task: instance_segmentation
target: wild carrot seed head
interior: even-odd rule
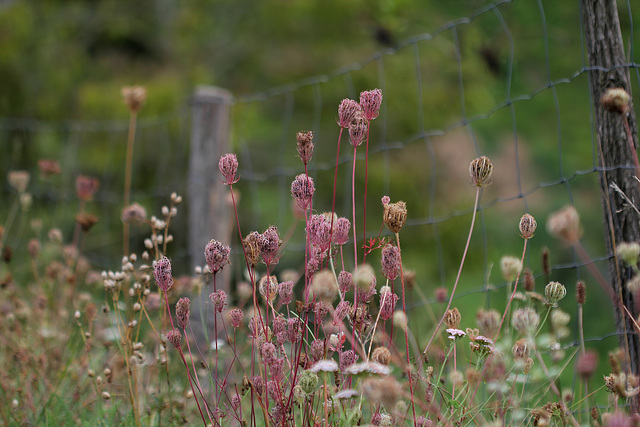
[[[287,305],[292,302],[293,298],[293,291],[294,281],[287,281],[279,284],[278,286],[278,290],[280,301],[283,305]]]
[[[458,309],[454,307],[454,308],[447,311],[445,315],[444,320],[445,325],[449,328],[457,329],[461,321],[461,315]]]
[[[349,240],[349,233],[351,225],[349,219],[341,217],[336,221],[333,233],[333,243],[340,246],[346,244]]]
[[[232,185],[238,181],[236,177],[238,167],[238,163],[237,156],[233,153],[229,153],[222,156],[219,160],[219,169],[222,174],[224,178],[224,183],[227,185]]]
[[[167,339],[175,348],[179,350],[181,347],[181,342],[182,336],[180,332],[176,329],[173,329],[167,333]]]
[[[154,277],[159,288],[164,292],[168,292],[173,284],[172,271],[171,262],[165,255],[162,258],[154,263]]]
[[[121,91],[124,101],[131,113],[137,113],[141,108],[145,101],[147,96],[146,89],[141,86],[132,86],[130,87],[123,87]]]
[[[394,233],[398,233],[404,226],[406,222],[407,216],[407,211],[406,204],[403,200],[395,203],[388,203],[383,206],[383,221],[389,230]]]
[[[521,235],[525,240],[533,237],[537,227],[537,223],[534,217],[529,214],[525,214],[521,219],[519,224],[519,228]]]
[[[234,328],[238,328],[241,326],[242,320],[244,315],[242,310],[237,308],[236,308],[229,310],[229,314],[231,321],[231,323]]]
[[[91,200],[99,188],[100,182],[98,179],[82,175],[78,175],[76,179],[76,191],[77,197],[81,200],[86,201]]]
[[[144,207],[137,203],[133,203],[122,210],[121,219],[123,223],[133,225],[138,225],[142,224],[146,221],[147,217],[146,211]]]
[[[378,117],[383,97],[381,89],[374,89],[369,91],[364,91],[360,93],[360,105],[362,109],[364,117],[368,120],[372,120]]]
[[[493,165],[490,159],[486,156],[482,156],[475,159],[470,163],[469,172],[471,181],[474,186],[479,187],[485,187],[489,185],[493,169]]]
[[[220,270],[229,262],[230,247],[225,245],[218,241],[212,239],[206,246],[204,253],[207,264],[212,273],[216,274]]]
[[[300,158],[305,166],[307,166],[313,155],[314,149],[313,137],[314,135],[312,131],[302,131],[297,133],[297,148],[298,154]]]
[[[260,244],[259,242],[260,238],[260,234],[255,231],[248,233],[243,242],[244,249],[247,262],[251,267],[255,267],[258,263],[260,259]]]
[[[345,271],[341,271],[338,276],[338,283],[340,292],[345,293],[351,290],[353,286],[353,278],[352,273]]]
[[[539,314],[533,309],[529,307],[516,309],[513,313],[512,318],[512,326],[519,332],[523,334],[529,334],[534,333],[538,326],[540,319]]]
[[[215,310],[219,313],[223,312],[226,305],[226,300],[227,296],[224,290],[220,289],[211,293],[210,293],[209,297],[213,304]]]
[[[549,303],[553,306],[557,306],[557,303],[561,300],[566,296],[566,287],[558,282],[550,282],[545,288],[545,295]]]
[[[262,258],[266,265],[276,264],[277,260],[277,253],[281,244],[281,242],[276,226],[270,226],[266,231],[261,234],[258,240],[259,247]]]
[[[338,110],[338,123],[340,127],[344,128],[348,128],[358,113],[359,114],[361,111],[361,106],[355,101],[351,99],[343,99],[340,104]]]
[[[315,188],[313,179],[305,174],[299,174],[294,180],[291,185],[291,193],[298,205],[301,209],[305,210],[311,207],[312,198],[315,191]]]
[[[389,244],[382,249],[381,265],[382,263],[382,272],[385,277],[391,281],[395,280],[395,278],[399,275],[401,267],[401,261],[400,252],[397,246]]]
[[[363,143],[367,136],[368,121],[359,113],[353,120],[349,126],[349,133],[350,141],[353,147],[358,147]]]
[[[567,206],[562,209],[551,214],[548,219],[546,224],[547,230],[550,234],[562,239],[571,244],[579,240],[581,236],[582,232],[579,215],[575,208],[572,206]]]
[[[512,256],[503,256],[500,261],[501,269],[502,274],[504,279],[508,282],[512,282],[516,280],[522,269],[523,265],[520,259]]]
[[[176,318],[178,325],[181,329],[185,329],[188,325],[190,316],[190,302],[189,298],[183,297],[185,298],[180,298],[176,304]]]

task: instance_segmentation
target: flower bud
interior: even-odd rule
[[[566,296],[566,287],[558,282],[550,282],[545,288],[545,295],[549,303],[553,306],[557,306],[557,303],[561,300]]]

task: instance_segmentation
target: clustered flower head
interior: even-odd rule
[[[523,265],[521,259],[511,256],[503,256],[500,263],[501,267],[501,271],[504,278],[507,282],[514,282],[521,272]]]
[[[218,241],[212,239],[206,246],[204,251],[205,259],[210,270],[214,275],[225,266],[229,261],[230,247],[225,245]]]
[[[519,224],[519,228],[521,235],[525,240],[533,237],[537,227],[537,223],[535,219],[532,215],[528,214],[524,214],[521,219]]]
[[[171,261],[164,255],[160,260],[156,261],[154,265],[154,277],[159,288],[164,292],[168,292],[173,284],[172,270]]]
[[[539,314],[533,309],[529,307],[523,307],[525,308],[520,308],[514,311],[512,315],[512,325],[517,332],[524,334],[531,334],[535,332],[538,326],[540,319]]]
[[[178,325],[181,329],[185,329],[188,325],[190,316],[190,302],[189,298],[183,297],[185,298],[180,298],[176,304],[176,318]]]
[[[209,297],[213,304],[214,304],[214,308],[218,313],[222,313],[226,305],[226,292],[220,289],[210,293]]]
[[[391,288],[388,286],[383,286],[380,291],[380,299],[381,303],[380,310],[380,317],[384,320],[389,320],[393,315],[399,296],[392,292]]]
[[[100,183],[98,179],[82,175],[79,175],[76,179],[76,191],[77,197],[81,200],[86,201],[91,200],[99,188]]]
[[[293,301],[293,291],[294,281],[286,281],[278,284],[278,293],[280,298],[280,302],[284,305],[287,305]]]
[[[309,209],[311,206],[312,198],[315,191],[315,188],[313,179],[305,174],[299,174],[294,180],[291,185],[291,192],[299,207],[304,210]]]
[[[261,234],[258,240],[259,247],[262,258],[265,264],[269,265],[277,263],[277,253],[280,246],[282,242],[281,241],[276,226],[270,226],[266,231]]]
[[[122,222],[126,224],[134,225],[138,225],[142,224],[146,221],[147,217],[146,211],[144,207],[137,203],[133,203],[123,209],[121,217]]]
[[[394,233],[398,233],[404,226],[406,222],[407,216],[407,211],[406,204],[403,200],[395,203],[387,203],[383,205],[383,221],[389,230]]]
[[[305,166],[307,166],[313,155],[314,149],[313,137],[314,135],[312,131],[302,131],[297,133],[297,148],[298,154],[300,158]]]
[[[557,303],[561,300],[566,296],[566,287],[558,282],[550,282],[545,288],[545,296],[549,304],[553,306],[557,306]]]
[[[143,105],[147,95],[145,87],[140,86],[134,86],[130,87],[122,87],[122,94],[125,103],[129,109],[131,113],[137,113]]]
[[[243,242],[243,246],[245,254],[246,259],[250,266],[255,267],[259,263],[260,259],[260,246],[259,244],[260,234],[255,231],[248,233]]]
[[[445,325],[449,328],[454,329],[458,328],[459,325],[461,321],[461,315],[458,309],[454,308],[449,310],[445,313],[444,321]]]
[[[400,252],[397,246],[396,246],[390,244],[385,246],[382,250],[382,256],[381,260],[382,268],[382,272],[385,277],[391,281],[395,280],[398,276],[400,272],[401,267],[401,263]]]
[[[493,169],[493,165],[490,159],[486,156],[482,156],[475,159],[470,163],[469,169],[470,179],[473,185],[477,187],[485,187],[489,185]]]
[[[343,99],[340,104],[338,110],[338,123],[340,127],[344,128],[348,128],[357,115],[361,113],[361,108],[359,104],[355,101],[351,99]]]
[[[367,136],[368,122],[366,118],[362,114],[358,114],[349,125],[349,133],[350,141],[353,147],[357,147],[361,145],[364,141]]]
[[[551,214],[547,221],[547,231],[554,236],[562,239],[571,244],[576,242],[580,239],[582,232],[579,215],[575,208],[569,205],[558,211]]]
[[[383,97],[381,89],[375,89],[368,91],[364,91],[360,93],[360,104],[365,119],[369,120],[373,120],[378,117]]]
[[[338,245],[343,245],[347,243],[349,239],[349,233],[351,225],[350,220],[344,217],[339,217],[335,223],[333,232],[332,243]]]
[[[222,156],[219,160],[218,167],[224,178],[224,183],[227,185],[232,185],[238,181],[236,177],[238,166],[238,162],[237,157],[234,153],[229,153]]]

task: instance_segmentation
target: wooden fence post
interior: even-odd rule
[[[616,305],[616,321],[620,344],[629,354],[629,369],[637,375],[640,361],[640,343],[639,336],[630,317],[638,318],[639,306],[624,284],[633,276],[634,272],[615,256],[615,247],[622,242],[640,242],[640,216],[634,211],[617,191],[612,188],[612,184],[616,184],[628,198],[638,206],[640,199],[640,183],[636,180],[633,156],[637,156],[637,149],[631,151],[624,123],[624,117],[619,113],[607,111],[600,102],[603,95],[609,88],[622,88],[631,93],[629,78],[629,71],[625,57],[616,2],[615,0],[581,0],[583,15],[583,24],[590,68],[590,80],[600,157],[598,166],[604,168],[600,173],[601,192],[607,249],[611,256],[609,266],[611,286],[618,301]],[[637,147],[637,127],[635,114],[632,108],[627,116],[634,147]],[[633,398],[634,406],[637,410],[637,398]],[[630,313],[625,313],[624,306],[628,309]]]
[[[204,250],[209,240],[215,239],[229,246],[231,240],[230,215],[227,201],[229,189],[222,183],[218,166],[218,159],[229,150],[230,107],[232,100],[232,93],[220,88],[204,86],[197,88],[192,98],[191,109],[192,124],[191,129],[188,193],[189,229],[189,253],[192,267],[205,265]],[[216,276],[217,289],[222,289],[229,294],[230,288],[230,275],[227,268],[220,271]],[[199,317],[199,306],[207,307],[211,304],[208,300],[209,293],[213,290],[208,287],[202,291],[203,304],[194,304],[194,315]],[[212,310],[209,310],[209,321],[213,322]],[[203,324],[198,321],[191,323],[195,326]],[[213,335],[209,326],[209,336]],[[205,337],[200,332],[199,338]]]

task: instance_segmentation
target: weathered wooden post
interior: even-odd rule
[[[619,259],[615,256],[615,247],[622,242],[640,242],[640,216],[634,211],[617,191],[612,188],[612,184],[616,184],[629,199],[638,206],[640,202],[640,183],[635,179],[636,172],[634,164],[637,149],[631,150],[622,114],[606,110],[600,101],[604,93],[611,88],[621,88],[631,93],[628,68],[626,62],[617,8],[615,0],[581,0],[583,15],[583,24],[590,68],[590,81],[594,107],[595,122],[600,150],[600,164],[603,168],[600,174],[606,240],[608,253],[612,255],[609,266],[611,284],[618,303],[616,307],[616,320],[621,346],[629,352],[629,362],[631,371],[637,374],[640,362],[640,340],[631,318],[638,318],[638,305],[624,284],[634,275],[632,271]],[[637,148],[637,126],[635,112],[631,109],[626,115],[633,141],[633,146]],[[637,399],[634,399],[634,405],[637,411]],[[630,312],[625,313],[625,306]]]
[[[222,182],[218,166],[218,159],[229,150],[230,107],[232,100],[232,93],[220,88],[204,86],[197,88],[193,96],[191,106],[192,125],[191,130],[188,191],[189,229],[189,253],[192,267],[205,264],[204,249],[209,240],[215,239],[229,246],[231,240],[230,215],[227,200],[229,190]],[[227,268],[221,270],[216,277],[217,288],[225,290],[229,295],[230,285],[230,275]],[[191,323],[195,326],[201,325],[199,307],[211,307],[207,297],[212,290],[208,288],[202,291],[203,304],[194,304],[194,315],[199,320]],[[210,309],[208,318],[213,323],[213,313]],[[209,327],[209,336],[213,335],[213,328]]]

